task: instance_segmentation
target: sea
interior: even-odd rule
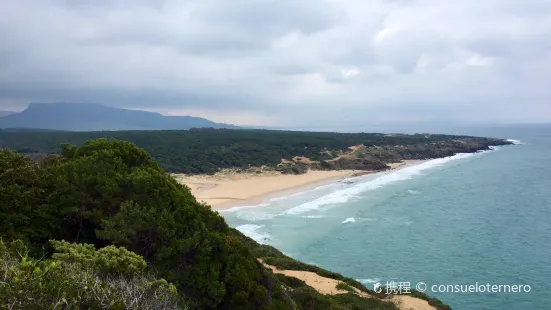
[[[258,242],[271,245],[293,258],[337,272],[360,281],[372,290],[377,283],[404,290],[416,288],[447,303],[454,309],[551,309],[551,126],[517,126],[516,127],[479,129],[463,133],[511,139],[515,145],[496,147],[492,150],[471,154],[458,154],[446,158],[434,159],[398,170],[363,176],[271,198],[256,206],[239,206],[220,212],[230,224]]]

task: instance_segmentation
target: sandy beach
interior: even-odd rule
[[[252,205],[260,203],[267,196],[306,188],[310,186],[315,186],[329,183],[352,177],[377,172],[375,171],[347,170],[331,171],[308,171],[307,173],[298,175],[282,174],[275,171],[239,172],[232,170],[225,170],[213,175],[195,175],[173,174],[173,177],[179,182],[188,186],[197,199],[210,205],[216,209],[223,209],[241,205]],[[396,169],[412,164],[405,161],[400,163],[390,164],[391,169]]]

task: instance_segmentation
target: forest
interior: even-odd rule
[[[422,159],[449,156],[459,152],[471,152],[487,149],[492,145],[510,144],[501,139],[460,136],[424,134],[405,135],[401,134],[358,133],[305,132],[291,131],[216,129],[206,128],[181,131],[115,131],[77,132],[30,130],[0,130],[0,147],[8,148],[35,158],[50,154],[59,154],[63,143],[81,145],[90,139],[111,138],[131,142],[147,151],[166,171],[190,174],[213,173],[225,168],[241,168],[266,166],[286,172],[299,173],[304,169],[289,169],[281,167],[282,159],[290,161],[296,156],[304,157],[317,162],[313,168],[322,169],[384,169],[387,163],[407,159]],[[338,162],[334,161],[350,151],[349,147],[363,145],[367,149],[353,158],[346,158]]]
[[[260,245],[228,226],[223,218],[207,205],[198,202],[187,187],[178,183],[143,149],[129,142],[110,139],[94,139],[77,146],[64,143],[57,156],[50,155],[35,160],[9,149],[0,149],[0,308],[8,309],[313,309],[351,310],[356,309],[398,309],[387,298],[370,291],[357,281],[315,266],[304,264],[286,256],[272,247]],[[310,271],[329,278],[338,279],[343,287],[353,287],[372,296],[366,299],[353,292],[334,295],[323,295],[296,278],[273,274],[259,259],[279,268]],[[450,309],[446,304],[415,291],[415,297],[426,300],[437,309]]]

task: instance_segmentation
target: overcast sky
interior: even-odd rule
[[[0,110],[22,110],[30,102],[95,102],[113,106],[154,111],[169,115],[196,115],[219,121],[251,125],[313,126],[323,124],[333,127],[363,124],[382,124],[426,122],[474,123],[551,122],[551,0],[233,0],[64,0],[0,0]]]

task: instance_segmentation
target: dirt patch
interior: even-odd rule
[[[296,163],[297,162],[303,163],[307,165],[310,165],[315,162],[306,157],[298,156],[294,156],[292,160]]]
[[[296,278],[305,282],[309,286],[317,290],[319,293],[327,295],[344,294],[349,293],[348,291],[341,289],[336,288],[337,285],[345,282],[321,276],[315,273],[307,271],[287,270],[281,270],[274,266],[263,263],[262,260],[258,260],[261,262],[268,268],[270,268],[274,273],[286,275],[287,276]],[[357,295],[367,298],[373,298],[370,295],[357,289],[357,288],[352,287]]]
[[[401,310],[436,310],[436,308],[430,305],[429,305],[428,301],[410,296],[404,295],[393,295],[390,300]]]

